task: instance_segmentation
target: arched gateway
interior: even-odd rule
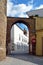
[[[10,45],[10,31],[13,24],[19,21],[20,23],[20,21],[25,24],[26,24],[29,29],[30,35],[30,47],[31,47],[31,38],[34,37],[35,37],[35,19],[33,18],[19,18],[7,17],[6,14],[6,8],[7,0],[0,0],[0,9],[1,7],[0,12],[0,60],[1,60],[6,57],[6,48],[8,45],[9,43]],[[34,39],[33,40],[34,42]],[[33,45],[34,45],[34,44],[33,43]],[[34,50],[34,47],[33,48]],[[30,52],[31,52],[31,51],[30,50]],[[31,48],[30,48],[30,49],[31,49]]]
[[[26,24],[29,29],[29,36],[30,40],[29,38],[30,43],[29,41],[30,48],[29,49],[31,54],[31,51],[34,55],[35,53],[36,52],[36,55],[41,55],[42,57],[43,53],[43,17],[37,17],[31,18],[33,17],[29,18],[19,18],[7,17],[6,14],[6,8],[7,0],[0,0],[0,60],[1,60],[6,57],[6,49],[8,48],[5,48],[9,45],[7,44],[10,44],[10,32],[12,25],[19,21],[20,23],[20,21],[25,24]],[[35,18],[35,19],[34,20],[34,18]],[[41,21],[41,22],[40,23],[40,21]],[[36,41],[36,42],[35,43],[35,41]],[[31,48],[32,48],[32,49],[31,50]],[[9,51],[9,50],[8,49],[8,51]],[[36,51],[35,51],[35,50],[36,50]]]
[[[8,47],[9,47],[10,44],[10,40],[11,38],[10,38],[12,36],[10,35],[11,29],[14,24],[19,22],[19,23],[24,23],[28,28],[29,29],[29,53],[35,54],[36,51],[35,49],[36,48],[36,45],[32,44],[32,39],[33,39],[33,36],[35,38],[35,19],[34,18],[14,18],[14,17],[7,17],[7,35],[6,35],[6,50],[7,50],[7,54],[11,52],[9,51]],[[32,46],[32,49],[31,49],[31,46]],[[35,46],[35,47],[34,47]],[[33,49],[34,48],[34,49]]]

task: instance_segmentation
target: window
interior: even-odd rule
[[[18,43],[17,45],[17,49],[20,49],[20,45]]]
[[[14,46],[15,46],[13,42],[12,44],[12,51],[14,51]]]
[[[27,41],[27,39],[22,37],[22,41],[26,43]]]
[[[12,51],[14,51],[14,48],[12,48]]]
[[[19,34],[19,36],[19,41],[21,38]]]

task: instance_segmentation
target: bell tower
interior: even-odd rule
[[[6,11],[7,7],[6,9],[7,5],[6,7],[7,0],[0,0],[0,60],[1,60],[6,57],[6,34],[7,24],[7,20]]]

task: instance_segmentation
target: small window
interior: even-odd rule
[[[19,34],[19,36],[19,41],[21,38]]]
[[[18,43],[17,45],[17,49],[20,49],[20,45]]]
[[[12,47],[12,52],[14,49],[14,47]]]

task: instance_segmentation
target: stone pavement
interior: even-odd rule
[[[8,56],[10,57],[5,57],[7,58],[2,61],[0,61],[0,65],[43,65],[43,57],[39,57],[26,54],[14,54],[12,55]]]

